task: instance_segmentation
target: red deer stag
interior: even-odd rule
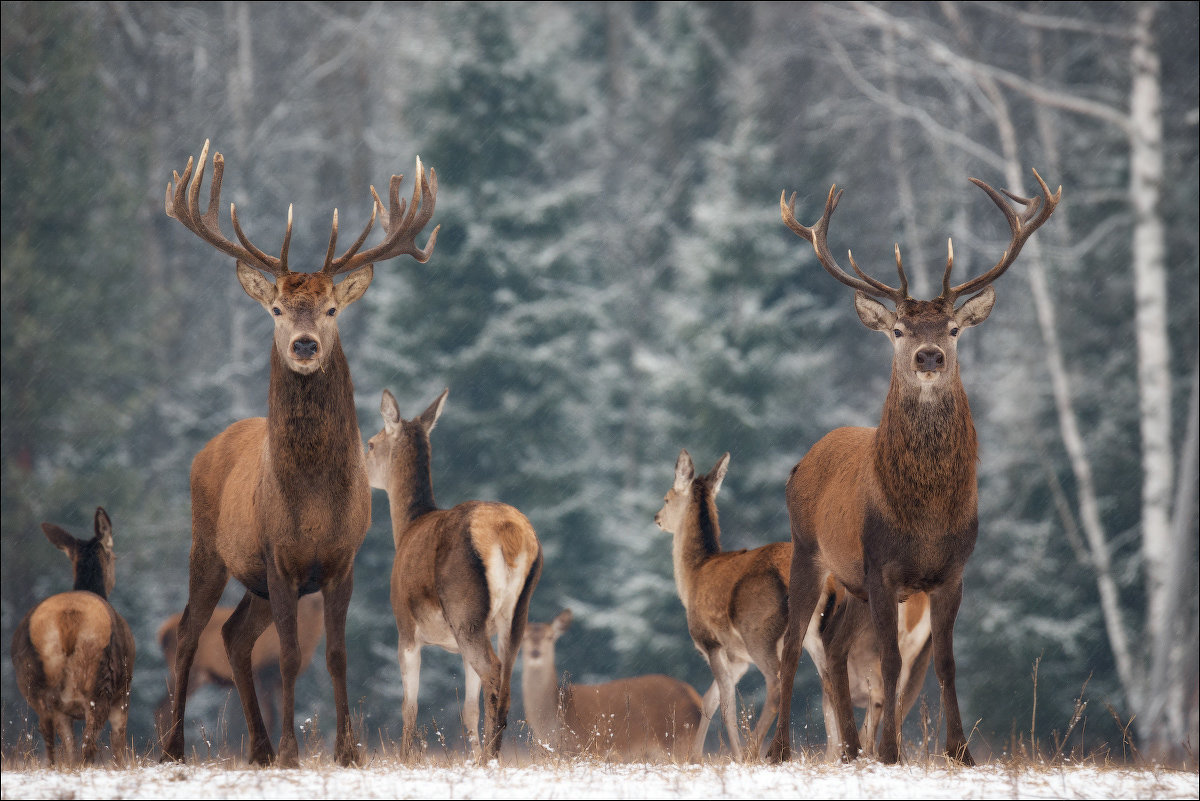
[[[136,651],[130,627],[106,600],[115,583],[112,525],[105,509],[97,507],[94,520],[95,536],[89,541],[79,540],[55,524],[43,523],[41,528],[51,543],[71,558],[74,575],[73,591],[56,594],[39,603],[20,622],[13,635],[11,652],[17,686],[37,715],[50,766],[75,759],[73,721],[84,720],[82,755],[85,764],[96,761],[100,732],[106,721],[111,724],[110,741],[114,759],[124,762],[130,689]],[[63,760],[56,751],[55,733],[62,741]]]
[[[501,503],[470,501],[445,510],[437,508],[432,488],[430,434],[443,410],[447,389],[418,418],[402,420],[395,397],[385,389],[380,407],[385,427],[368,442],[366,458],[371,487],[387,491],[396,550],[391,579],[391,601],[399,636],[398,655],[404,692],[402,749],[407,757],[414,754],[421,648],[428,643],[462,655],[465,677],[462,721],[474,753],[489,759],[498,756],[510,706],[511,673],[526,624],[529,603],[542,569],[542,549],[531,524],[519,510]],[[479,700],[482,683],[486,703],[483,742],[479,742]],[[491,637],[497,637],[498,650],[493,648]]]
[[[561,612],[551,623],[529,623],[522,644],[523,661],[522,688],[526,718],[536,741],[558,753],[584,753],[622,761],[697,760],[702,756],[703,741],[696,738],[702,717],[702,699],[689,684],[662,674],[645,675],[592,685],[565,684],[560,688],[555,656],[555,642],[569,627],[574,617],[569,609]]]
[[[373,187],[372,216],[359,236],[343,255],[334,258],[338,230],[336,210],[323,268],[317,273],[292,272],[286,264],[291,235],[291,212],[278,259],[257,249],[242,231],[232,204],[229,211],[239,244],[227,239],[219,229],[219,200],[224,164],[221,154],[215,154],[208,209],[201,214],[199,199],[209,149],[206,141],[193,181],[193,160],[166,190],[166,213],[221,252],[235,259],[239,283],[274,319],[267,417],[237,421],[208,443],[194,459],[191,474],[193,517],[188,600],[180,622],[171,728],[163,750],[163,759],[184,759],[184,715],[190,673],[200,637],[231,575],[248,589],[222,631],[250,736],[250,761],[269,764],[274,756],[255,694],[251,648],[268,624],[274,621],[281,641],[282,727],[277,763],[291,768],[299,763],[294,723],[294,689],[301,662],[297,626],[298,596],[320,591],[325,598],[326,660],[333,686],[336,712],[335,757],[341,766],[359,762],[360,754],[351,728],[346,685],[345,621],[353,585],[353,561],[370,525],[370,496],[349,368],[338,335],[337,316],[365,293],[373,277],[373,263],[405,254],[424,264],[432,254],[437,228],[423,250],[414,241],[433,214],[438,183],[432,169],[427,182],[419,158],[411,205],[399,200],[400,176],[392,176],[382,244],[359,252],[383,206]],[[334,285],[334,276],[349,272],[342,282]]]
[[[234,687],[233,674],[221,635],[221,628],[235,610],[231,607],[218,606],[201,634],[188,685],[189,697],[205,686]],[[280,682],[280,640],[272,623],[257,640],[251,652],[252,669],[262,696],[262,709],[266,731],[273,732],[278,721]],[[301,597],[298,604],[297,622],[300,659],[299,675],[307,669],[323,634],[323,600],[320,592]],[[173,693],[173,668],[176,659],[180,613],[176,613],[163,622],[156,635],[168,669],[168,691],[156,710],[155,719],[160,739],[168,731]]]
[[[996,296],[991,284],[1014,262],[1027,238],[1048,219],[1060,200],[1034,170],[1043,195],[1028,199],[1005,191],[1008,198],[1025,208],[1020,212],[991,186],[971,178],[1003,212],[1011,229],[1011,243],[997,264],[984,274],[952,288],[953,247],[951,242],[940,296],[928,302],[910,298],[898,246],[895,251],[900,287],[895,289],[864,273],[849,256],[857,278],[844,272],[827,249],[828,222],[842,194],[831,187],[821,219],[811,229],[795,221],[795,197],[779,200],[784,221],[795,233],[810,242],[825,271],[855,290],[855,308],[866,327],[885,333],[894,345],[891,382],[878,428],[838,428],[821,439],[794,468],[785,488],[794,548],[791,566],[788,623],[780,675],[785,688],[792,684],[808,626],[826,578],[830,575],[869,605],[882,662],[884,702],[879,758],[887,764],[898,761],[897,684],[902,665],[897,644],[898,602],[919,591],[929,592],[934,662],[946,721],[946,754],[963,764],[973,764],[962,725],[955,686],[953,627],[961,601],[963,569],[977,538],[976,434],[956,360],[959,333],[986,320]],[[845,653],[830,655],[830,682],[845,758],[855,759],[860,747],[850,708]],[[779,762],[790,755],[790,691],[779,695],[779,724],[768,755]],[[892,301],[896,310],[889,310],[880,300]]]

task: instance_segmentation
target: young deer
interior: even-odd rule
[[[742,760],[734,689],[752,661],[766,681],[767,697],[752,736],[752,753],[757,753],[775,717],[779,694],[778,672],[787,615],[789,571],[793,549],[791,542],[775,543],[750,550],[722,552],[715,499],[728,469],[729,453],[724,454],[707,476],[696,478],[690,454],[684,449],[677,460],[674,483],[654,521],[664,530],[674,534],[673,553],[677,589],[685,608],[692,639],[713,670],[715,682],[704,694],[704,715],[697,737],[695,753],[700,753],[715,708],[720,704],[734,757]],[[804,643],[818,668],[825,690],[824,704],[828,710],[830,702],[826,653],[849,654],[854,706],[867,707],[863,733],[873,742],[882,698],[878,652],[865,605],[828,580],[818,586],[818,599]],[[906,696],[905,713],[916,699],[928,662],[928,626],[921,628],[920,598],[913,598],[903,622],[904,670],[914,678],[915,689]],[[836,747],[837,735],[827,712],[826,727],[829,742]]]
[[[702,717],[702,699],[688,683],[660,674],[638,676],[593,685],[565,684],[560,687],[555,657],[555,642],[569,627],[573,619],[570,609],[560,612],[551,623],[529,623],[522,644],[523,661],[522,687],[526,718],[536,741],[553,749],[555,753],[584,753],[623,761],[698,760],[702,754],[703,740],[695,741]]]
[[[184,716],[189,680],[200,637],[231,575],[248,590],[221,630],[250,735],[250,761],[268,765],[275,757],[260,711],[253,680],[252,647],[269,623],[275,623],[281,643],[282,727],[277,764],[293,768],[299,763],[294,721],[294,690],[301,663],[297,621],[298,597],[320,591],[325,600],[326,661],[333,685],[336,714],[335,758],[341,766],[358,762],[361,756],[350,722],[346,681],[345,622],[353,585],[353,563],[370,524],[371,500],[348,363],[339,339],[337,317],[369,288],[375,262],[406,254],[424,264],[433,253],[437,228],[421,250],[414,240],[433,215],[437,189],[435,172],[426,180],[419,158],[411,204],[398,199],[402,176],[392,176],[382,244],[359,252],[383,206],[373,188],[372,216],[358,238],[342,255],[334,258],[338,229],[336,209],[323,269],[315,273],[292,272],[287,263],[291,234],[291,210],[279,258],[270,256],[255,247],[242,231],[231,203],[230,213],[239,244],[227,239],[219,229],[219,198],[225,161],[215,153],[208,211],[200,212],[199,196],[209,149],[206,141],[193,182],[193,160],[166,190],[166,213],[221,252],[236,259],[237,278],[249,296],[261,304],[274,321],[267,417],[237,421],[208,443],[194,459],[191,472],[192,524],[188,600],[180,621],[171,727],[163,749],[164,760],[184,760]],[[339,285],[332,280],[341,273],[350,273]]]
[[[233,674],[221,635],[221,629],[235,610],[231,607],[218,606],[201,634],[188,685],[188,696],[194,695],[200,688],[210,684],[222,687],[234,687]],[[280,673],[281,646],[276,628],[271,623],[259,638],[252,649],[251,660],[255,679],[261,691],[261,705],[267,732],[274,732],[279,717]],[[324,633],[322,596],[319,592],[302,597],[298,604],[297,624],[300,655],[300,675],[306,670]],[[167,682],[168,691],[155,711],[155,721],[161,739],[169,729],[174,680],[172,667],[175,663],[178,643],[178,629],[181,613],[176,613],[163,622],[156,635],[168,669]]]
[[[114,557],[111,521],[103,508],[97,507],[94,520],[95,536],[89,541],[79,540],[55,524],[41,523],[47,539],[71,558],[74,575],[73,591],[56,594],[36,605],[19,623],[12,640],[11,652],[18,688],[37,715],[50,766],[74,760],[73,720],[84,720],[82,756],[85,763],[95,762],[101,729],[106,721],[111,724],[110,741],[115,761],[124,762],[130,689],[136,651],[130,627],[106,600],[115,583]],[[65,761],[56,750],[55,733],[62,741]]]
[[[470,501],[445,510],[437,508],[432,488],[430,435],[445,405],[447,389],[417,418],[405,421],[392,394],[384,389],[381,410],[385,427],[368,442],[366,460],[371,487],[387,491],[396,550],[391,580],[391,601],[399,636],[398,655],[404,692],[402,749],[407,756],[414,752],[421,648],[431,644],[462,655],[466,685],[461,717],[474,753],[489,759],[498,756],[509,710],[512,667],[525,630],[529,603],[542,569],[542,548],[528,519],[515,508],[501,503]],[[479,700],[482,682],[486,704],[483,743],[479,739]],[[497,636],[499,656],[491,642]]]
[[[694,643],[709,664],[715,680],[703,697],[704,719],[695,744],[701,749],[708,722],[720,704],[732,752],[738,761],[744,757],[737,722],[736,685],[752,662],[764,676],[768,695],[752,737],[752,753],[756,753],[773,721],[778,697],[779,642],[783,634],[787,608],[787,573],[790,555],[787,543],[776,543],[749,550],[722,552],[716,498],[728,468],[730,454],[724,454],[707,476],[696,477],[693,461],[686,450],[682,450],[676,462],[673,487],[666,493],[664,506],[654,517],[656,525],[673,536],[673,561],[677,590],[686,612],[689,632]]]
[[[899,759],[897,701],[901,662],[897,639],[897,603],[920,591],[929,592],[934,666],[942,691],[948,757],[972,765],[956,695],[952,631],[961,601],[963,570],[977,538],[976,434],[956,358],[959,333],[986,320],[996,297],[991,285],[1014,262],[1027,238],[1048,219],[1061,198],[1034,171],[1043,195],[1028,199],[1005,191],[1006,196],[1025,208],[1020,213],[998,192],[976,178],[970,180],[986,192],[1008,220],[1012,241],[998,263],[986,273],[952,288],[953,249],[951,243],[940,296],[928,302],[910,298],[898,246],[895,251],[900,287],[895,289],[865,274],[850,257],[857,278],[844,272],[827,249],[827,228],[842,193],[831,187],[821,219],[811,228],[798,224],[794,212],[795,197],[779,199],[784,223],[810,243],[826,272],[855,290],[855,307],[865,326],[887,334],[894,349],[891,383],[878,428],[839,428],[823,437],[794,468],[785,489],[794,549],[790,575],[789,617],[780,675],[785,687],[791,686],[814,607],[828,576],[868,603],[880,654],[884,689],[880,760],[891,764]],[[845,758],[856,758],[860,744],[851,713],[845,652],[829,653],[830,683]],[[790,754],[790,691],[779,695],[779,724],[768,755],[777,762]],[[894,312],[878,300],[892,301]]]

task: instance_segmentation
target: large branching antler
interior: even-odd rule
[[[244,234],[238,222],[235,205],[230,203],[231,220],[240,245],[231,241],[221,233],[219,225],[219,205],[224,166],[223,156],[219,152],[214,154],[210,194],[207,210],[201,214],[199,206],[199,195],[205,172],[210,142],[206,140],[198,161],[195,177],[192,181],[194,161],[190,156],[183,175],[173,171],[173,182],[168,184],[165,200],[165,213],[180,222],[187,228],[220,251],[259,270],[278,276],[288,274],[287,258],[292,232],[292,209],[289,205],[287,227],[279,258],[271,257],[253,245]]]
[[[843,194],[835,185],[830,188],[822,218],[810,228],[801,224],[795,219],[795,207],[796,193],[792,194],[790,200],[785,202],[785,193],[781,193],[780,203],[782,219],[791,230],[812,244],[819,261],[827,272],[840,282],[873,297],[888,300],[898,304],[908,299],[908,282],[903,269],[898,244],[895,250],[897,268],[901,284],[899,288],[893,288],[870,276],[860,269],[849,251],[848,256],[857,278],[846,273],[837,263],[829,249],[826,240],[829,221]]]
[[[979,179],[969,178],[971,182],[983,189],[1004,214],[1010,225],[1011,235],[1010,245],[995,266],[987,272],[956,287],[950,287],[950,273],[952,265],[952,256],[944,274],[942,292],[938,299],[953,304],[960,296],[977,292],[992,283],[1010,267],[1028,239],[1051,215],[1061,199],[1062,189],[1061,184],[1055,193],[1051,193],[1046,183],[1034,168],[1033,173],[1042,191],[1041,197],[1025,198],[1006,190],[999,192]],[[1025,207],[1019,214],[1004,196]]]
[[[419,156],[416,161],[415,184],[411,201],[407,202],[399,198],[399,190],[404,175],[393,175],[390,182],[388,212],[383,221],[385,240],[378,245],[360,253],[358,251],[372,228],[377,214],[383,211],[383,205],[373,185],[371,191],[374,200],[370,221],[354,244],[341,257],[333,258],[337,236],[337,211],[334,212],[333,227],[322,272],[332,276],[404,254],[410,255],[420,263],[427,262],[434,249],[440,225],[435,227],[423,249],[417,247],[415,239],[432,217],[435,208],[438,183],[435,169],[431,168],[427,180]]]

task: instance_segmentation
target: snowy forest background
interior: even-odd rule
[[[146,749],[166,674],[154,631],[185,603],[190,523],[188,472],[192,455],[234,419],[264,414],[271,322],[236,282],[232,263],[163,214],[163,188],[209,137],[226,158],[225,194],[253,240],[270,251],[295,204],[294,267],[318,267],[336,206],[345,232],[360,230],[376,188],[420,158],[439,173],[437,250],[426,266],[404,258],[378,265],[373,286],[340,323],[366,437],[377,431],[382,388],[415,416],[447,385],[451,395],[433,439],[435,489],[442,506],[478,497],[513,503],[533,520],[547,557],[530,619],[573,608],[576,625],[558,646],[558,666],[582,682],[664,671],[705,690],[712,676],[690,642],[672,578],[669,538],[652,524],[681,446],[706,470],[728,449],[732,462],[719,502],[726,549],[789,539],[782,489],[791,467],[829,428],[878,422],[892,352],[856,319],[850,291],[830,278],[779,218],[778,193],[798,191],[797,217],[814,222],[832,182],[846,189],[829,240],[887,281],[898,241],[917,297],[932,297],[953,235],[958,281],[992,266],[1008,241],[1003,216],[966,177],[1035,195],[1030,167],[1065,190],[1062,205],[997,285],[997,310],[962,343],[963,375],[981,440],[980,533],[956,630],[960,698],[976,755],[1001,754],[1032,733],[1052,749],[1081,700],[1087,703],[1070,745],[1127,754],[1122,728],[1142,753],[1175,754],[1197,742],[1198,7],[1196,3],[669,3],[3,3],[2,447],[3,643],[36,600],[70,587],[69,566],[37,527],[51,520],[87,536],[97,504],[114,520],[119,580],[113,599],[139,641],[131,732]],[[350,690],[371,741],[399,736],[401,693],[388,591],[392,548],[386,496],[377,492],[350,613]],[[456,741],[461,662],[426,649],[421,713]],[[332,725],[330,686],[320,651],[298,688],[298,715]],[[822,744],[818,683],[806,658],[796,685],[798,742]],[[4,743],[29,728],[8,655],[2,661]],[[212,729],[222,708],[234,732],[241,714],[222,689],[197,696],[188,711]],[[741,686],[747,700],[761,704],[762,682],[752,670]],[[932,669],[929,712],[938,721]]]

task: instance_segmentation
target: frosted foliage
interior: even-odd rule
[[[293,267],[320,265],[336,207],[343,249],[365,224],[371,184],[383,195],[394,172],[410,198],[416,156],[439,175],[437,248],[426,265],[405,256],[379,263],[367,294],[337,317],[364,437],[380,430],[380,393],[388,388],[409,417],[451,388],[432,442],[434,491],[444,508],[472,498],[512,503],[532,520],[546,559],[530,616],[545,621],[569,605],[576,617],[559,659],[589,682],[660,671],[705,688],[712,675],[690,639],[672,575],[671,540],[652,523],[683,447],[705,468],[729,450],[731,463],[719,500],[724,548],[749,548],[790,538],[782,491],[794,464],[831,428],[877,425],[888,387],[892,348],[854,314],[853,292],[832,278],[780,219],[779,194],[797,192],[797,218],[815,222],[831,184],[845,189],[828,240],[845,269],[847,248],[878,279],[895,281],[892,246],[899,242],[914,288],[937,294],[948,236],[954,238],[956,282],[994,265],[1010,239],[1004,217],[966,176],[1030,195],[1034,166],[1065,199],[999,281],[994,314],[960,339],[959,360],[979,439],[979,531],[955,633],[959,691],[978,757],[1006,753],[1031,716],[1033,664],[1038,660],[1037,719],[1063,732],[1086,681],[1087,723],[1074,728],[1065,752],[1123,754],[1123,724],[1162,712],[1173,741],[1138,753],[1174,758],[1196,744],[1196,493],[1180,492],[1181,454],[1197,346],[1197,36],[1195,4],[1089,4],[1060,17],[1053,8],[984,4],[303,4],[116,4],[5,4],[3,227],[3,642],[36,600],[69,587],[69,568],[37,528],[46,519],[83,533],[97,504],[111,512],[118,548],[116,603],[139,640],[133,704],[143,711],[160,700],[167,671],[154,638],[160,621],[184,606],[190,538],[190,460],[237,418],[266,414],[272,319],[235,281],[233,263],[162,214],[162,188],[209,137],[226,158],[221,228],[230,237],[229,200],[254,243],[277,253],[289,204],[294,207]],[[400,730],[400,690],[389,589],[393,548],[386,497],[375,493],[372,526],[357,560],[348,632],[350,699],[359,701],[372,746]],[[462,662],[426,648],[420,708],[427,739],[457,745]],[[320,654],[301,682],[297,703],[333,731],[330,684]],[[223,689],[188,710],[212,734],[221,714],[241,726],[236,700]],[[6,755],[29,716],[4,662]],[[816,711],[820,684],[803,661],[796,702]],[[151,715],[133,713],[129,727],[141,751],[152,741]],[[236,603],[243,589],[232,581],[222,603]],[[1172,647],[1142,654],[1147,636]]]

